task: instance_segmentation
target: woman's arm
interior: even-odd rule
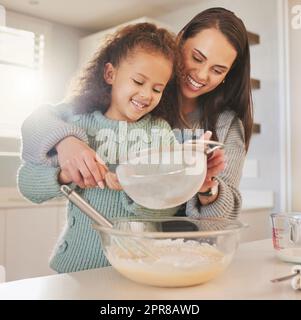
[[[19,192],[27,199],[32,202],[36,203],[40,203],[62,195],[60,189],[61,185],[58,181],[58,177],[60,172],[60,167],[52,167],[43,165],[39,165],[27,162],[24,162],[21,166],[18,171],[17,177],[17,181]]]
[[[88,146],[88,139],[85,130],[67,121],[73,116],[72,106],[65,104],[61,104],[57,106],[46,105],[39,108],[32,113],[24,122],[21,129],[22,137],[22,159],[31,163],[55,166],[59,166],[66,171],[71,178],[73,182],[82,188],[98,186],[104,189],[104,175],[107,169],[104,163],[97,155],[95,151]]]
[[[218,195],[215,201],[207,205],[202,205],[197,195],[187,202],[186,211],[186,215],[197,217],[221,217],[229,219],[235,219],[240,212],[242,202],[239,190],[239,185],[246,153],[244,143],[244,137],[243,128],[241,122],[229,112],[227,112],[221,116],[220,124],[217,125],[217,134],[220,142],[224,142],[225,146],[224,154],[226,161],[226,165],[224,171],[219,175],[216,178],[218,182]]]
[[[67,122],[68,118],[72,115],[72,107],[67,104],[61,104],[56,106],[48,105],[44,105],[35,110],[31,115],[26,118],[22,125],[21,131],[22,137],[22,158],[26,161],[39,164],[57,165],[57,153],[54,147],[63,139],[69,136],[73,136],[87,143],[88,139],[84,130]]]

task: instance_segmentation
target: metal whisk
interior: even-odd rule
[[[76,192],[70,188],[66,185],[62,185],[61,188],[62,193],[75,205],[98,225],[110,228],[113,228],[113,223],[99,212],[97,211],[89,204]],[[152,257],[150,258],[154,259],[158,258],[147,248],[145,246],[139,239],[134,240],[132,239],[124,239],[122,242],[118,237],[114,237],[115,244],[130,258]]]

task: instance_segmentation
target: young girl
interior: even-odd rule
[[[63,108],[72,108],[72,112],[65,112],[65,120],[75,128],[86,132],[89,146],[97,152],[102,160],[108,163],[115,163],[119,158],[126,157],[128,150],[137,151],[144,147],[151,141],[152,129],[161,129],[165,132],[171,132],[170,126],[162,119],[168,110],[169,104],[165,101],[160,101],[164,89],[171,77],[173,68],[175,47],[174,38],[167,30],[157,28],[154,24],[143,23],[124,28],[116,33],[90,64],[80,82],[79,90]],[[50,266],[58,272],[70,272],[109,265],[101,249],[99,237],[91,227],[91,220],[70,202],[68,208],[67,225],[60,238],[50,262]],[[101,168],[107,187],[102,184],[98,187],[76,190],[97,210],[110,218],[129,216],[134,214],[145,215],[154,213],[169,216],[175,214],[177,208],[158,211],[148,210],[132,202],[121,189],[115,175],[107,170],[103,162]],[[31,201],[39,203],[55,197],[61,196],[60,188],[61,184],[69,184],[74,180],[69,171],[57,166],[50,166],[34,164],[30,162],[25,162],[18,171],[18,184],[20,192]],[[144,139],[127,139],[128,148],[123,148],[126,139],[143,128]],[[121,123],[126,124],[127,132],[120,141],[116,141],[120,134]],[[86,163],[81,168],[87,176],[91,167],[88,159]],[[111,150],[118,150],[114,155]],[[52,163],[57,163],[54,156]],[[177,114],[173,111],[174,119]]]

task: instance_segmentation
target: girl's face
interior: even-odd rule
[[[107,83],[112,85],[112,89],[111,104],[106,113],[106,116],[111,119],[132,122],[137,121],[146,114],[152,111],[158,104],[161,98],[163,91],[171,76],[172,72],[172,63],[165,57],[161,54],[157,53],[148,53],[142,49],[137,49],[120,62],[119,66],[115,68],[111,63],[107,63],[105,69],[104,76]]]
[[[230,69],[237,55],[237,52],[224,35],[218,30],[213,28],[203,30],[191,38],[187,39],[183,46],[182,54],[183,62],[183,67],[181,83],[181,92],[184,97],[188,99],[194,99],[197,97],[213,90],[223,81]]]

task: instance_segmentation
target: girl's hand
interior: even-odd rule
[[[87,144],[72,136],[62,139],[56,146],[56,149],[58,153],[58,159],[61,170],[59,177],[59,181],[65,183],[69,183],[73,182],[82,188],[99,186],[102,190],[105,186],[105,176],[108,171],[107,167],[94,150],[90,148]]]
[[[122,190],[122,187],[119,182],[116,174],[109,171],[110,172],[107,172],[105,176],[105,180],[107,187],[113,190],[117,190],[118,191]]]

